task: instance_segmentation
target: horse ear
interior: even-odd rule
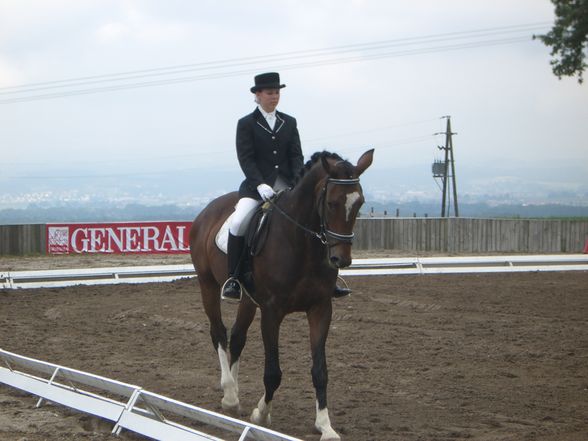
[[[330,166],[328,162],[328,161],[325,156],[321,156],[321,160],[322,166],[327,173],[328,174],[330,174]]]
[[[363,154],[362,155],[359,159],[356,168],[357,174],[358,176],[362,174],[372,163],[373,159],[374,149],[370,149]]]

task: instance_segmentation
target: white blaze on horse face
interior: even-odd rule
[[[346,195],[346,201],[345,205],[346,211],[346,221],[349,221],[349,216],[350,218],[351,211],[355,203],[359,200],[361,196],[360,196],[359,192],[354,192]]]

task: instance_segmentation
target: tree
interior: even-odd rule
[[[579,84],[583,82],[583,71],[588,67],[585,61],[588,38],[588,0],[551,0],[555,7],[556,20],[551,30],[546,34],[532,37],[540,39],[546,46],[551,47],[551,63],[553,73],[560,79],[564,76],[572,76],[577,75]]]

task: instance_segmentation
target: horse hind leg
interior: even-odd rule
[[[241,413],[241,409],[238,394],[238,384],[237,380],[238,374],[238,364],[231,367],[226,346],[224,348],[219,344],[217,351],[219,358],[219,362],[221,369],[221,387],[223,391],[223,397],[221,401],[222,409],[232,414],[238,415]]]
[[[256,311],[256,307],[253,303],[243,299],[239,305],[236,319],[231,331],[231,336],[229,341],[230,359],[225,351],[219,350],[219,357],[223,374],[221,381],[224,393],[222,404],[224,409],[236,413],[241,414],[241,409],[238,398],[239,388],[238,384],[239,364],[239,359],[246,342],[248,330],[255,316]]]
[[[240,408],[237,383],[230,366],[229,360],[227,330],[222,320],[220,297],[220,285],[213,279],[200,274],[199,279],[204,309],[210,324],[210,334],[213,346],[218,355],[221,372],[221,378],[220,385],[223,392],[223,397],[221,401],[222,408],[226,411],[233,413],[239,413]]]

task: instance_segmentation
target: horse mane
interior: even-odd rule
[[[320,162],[322,158],[331,159],[339,162],[348,171],[352,171],[353,165],[348,161],[343,159],[340,155],[336,153],[325,150],[313,153],[310,159],[306,162],[304,166],[301,170],[296,180],[297,185],[302,179],[316,163]]]

